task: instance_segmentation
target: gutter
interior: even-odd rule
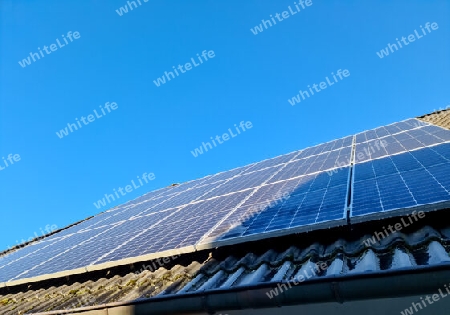
[[[126,302],[119,302],[68,310],[54,311],[31,314],[40,315],[79,314],[84,315],[170,315],[192,313],[204,313],[213,314],[233,310],[270,308],[306,304],[333,302],[342,304],[361,300],[365,300],[420,295],[434,293],[448,283],[450,278],[450,267],[447,263],[434,267],[425,266],[414,270],[407,270],[383,271],[341,276],[334,276],[312,279],[295,286],[293,282],[273,282],[224,290],[213,290],[180,295],[174,294]],[[284,284],[288,289],[271,299],[265,293]]]

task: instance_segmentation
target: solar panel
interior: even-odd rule
[[[345,206],[348,183],[349,168],[344,168],[332,176],[324,172],[263,186],[257,191],[236,211],[220,224],[205,237],[206,241],[219,240],[269,232],[282,229],[291,229],[324,222],[345,219]]]
[[[179,249],[192,250],[241,242],[246,240],[346,224],[350,200],[351,220],[367,219],[374,214],[381,215],[421,205],[436,204],[450,200],[450,131],[413,119],[378,128],[231,170],[152,192],[102,213],[88,220],[7,255],[0,263],[0,281],[10,281],[114,262]]]
[[[351,214],[353,218],[362,217],[366,219],[368,214],[380,214],[397,210],[403,210],[422,205],[437,204],[450,200],[450,182],[444,174],[450,173],[450,144],[445,142],[450,140],[450,131],[439,127],[426,124],[417,123],[413,120],[409,120],[402,124],[394,124],[387,129],[391,134],[374,140],[356,144],[356,156],[357,156],[354,174],[354,190]],[[385,146],[380,146],[375,150],[373,144],[382,140],[385,142]]]

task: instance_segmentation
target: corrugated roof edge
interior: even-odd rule
[[[450,129],[450,108],[446,108],[448,109],[438,110],[432,113],[427,114],[419,117],[417,118],[425,122],[429,123],[448,129]]]
[[[415,270],[396,270],[396,272],[347,275],[318,279],[312,279],[300,284],[292,282],[272,282],[235,288],[192,293],[187,293],[182,296],[176,294],[142,299],[126,302],[117,302],[69,310],[71,314],[133,314],[137,315],[141,314],[168,315],[172,314],[208,312],[210,314],[223,311],[248,309],[277,308],[283,306],[330,302],[345,303],[367,299],[388,298],[393,296],[402,297],[436,292],[436,288],[443,287],[450,275],[447,263],[433,268],[419,268]],[[271,299],[267,298],[267,291],[276,289],[280,284],[289,284],[290,289]],[[66,309],[46,312],[34,313],[29,314],[49,315],[68,314]],[[361,290],[361,288],[372,288],[369,290]],[[434,277],[429,277],[431,272]]]
[[[446,112],[450,113],[450,108],[446,108],[446,109],[439,110],[433,111],[435,112],[428,113],[418,117],[416,118],[422,118],[433,115],[439,114],[445,112]]]

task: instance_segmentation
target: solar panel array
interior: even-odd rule
[[[354,217],[413,207],[447,201],[449,200],[450,180],[448,176],[450,172],[450,144],[445,142],[450,141],[450,131],[414,120],[409,120],[362,133],[356,136],[356,162],[354,176],[354,187],[352,213]]]
[[[350,208],[352,218],[420,205],[450,200],[450,131],[412,119],[322,144],[309,148],[172,187],[167,187],[147,194],[96,216],[88,220],[7,255],[0,262],[0,281],[10,281],[112,262],[159,252],[214,243],[241,242],[251,237],[261,237],[275,233],[290,233],[306,228],[313,229],[321,225],[345,224]]]

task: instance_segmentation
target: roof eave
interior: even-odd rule
[[[300,284],[281,282],[263,283],[255,286],[239,287],[229,290],[216,290],[197,293],[178,295],[170,295],[126,302],[106,304],[70,310],[71,314],[95,315],[106,314],[111,315],[128,314],[138,315],[143,314],[165,315],[185,313],[205,312],[210,313],[233,310],[271,308],[276,307],[318,303],[318,309],[321,303],[331,302],[342,303],[350,303],[354,301],[420,295],[431,293],[436,293],[438,289],[444,287],[450,278],[450,264],[446,263],[434,267],[420,268],[412,270],[403,270],[392,272],[374,272],[359,274],[313,279]],[[266,293],[284,284],[289,288],[274,298],[270,299]],[[50,315],[67,314],[67,310],[34,313],[41,315]]]

